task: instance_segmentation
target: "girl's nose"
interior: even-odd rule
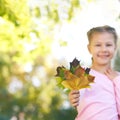
[[[104,44],[101,49],[102,51],[106,51],[107,49],[107,48]]]

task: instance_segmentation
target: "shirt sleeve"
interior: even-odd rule
[[[116,77],[113,81],[114,86],[115,90],[116,104],[117,102],[117,108],[119,116],[120,116],[120,75]]]

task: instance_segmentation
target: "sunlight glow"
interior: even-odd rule
[[[33,78],[32,76],[32,80],[31,78],[33,84],[35,87],[39,87],[41,84],[41,83],[40,79],[35,76]]]
[[[91,57],[89,53],[88,54],[87,46],[88,42],[86,34],[89,29],[96,26],[103,25],[108,25],[112,26],[116,28],[117,32],[120,32],[120,26],[117,22],[116,20],[119,15],[120,11],[120,3],[116,0],[97,0],[96,2],[92,2],[88,4],[89,3],[85,2],[87,0],[81,0],[81,5],[82,9],[77,11],[76,12],[75,16],[70,23],[66,22],[59,26],[58,27],[57,25],[58,29],[56,29],[55,41],[52,48],[53,55],[60,59],[61,57],[68,61],[70,61],[74,58],[76,57],[82,61],[84,61],[83,63],[87,64],[85,65],[90,65],[91,63]],[[68,43],[67,47],[63,47],[59,45],[59,39],[64,40],[62,41],[67,41]]]
[[[10,93],[13,93],[18,92],[16,91],[22,89],[23,85],[21,81],[14,77],[13,79],[12,77],[12,80],[10,84],[9,83],[9,88],[8,88]]]

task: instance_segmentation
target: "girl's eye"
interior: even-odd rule
[[[108,44],[105,46],[112,46],[112,44]]]
[[[94,45],[98,47],[102,45],[99,44]]]

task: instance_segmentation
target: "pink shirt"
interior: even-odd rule
[[[80,90],[80,98],[79,105],[77,109],[78,110],[78,114],[75,120],[118,120],[118,113],[120,116],[120,76],[117,77],[112,81],[105,75],[96,71],[92,69],[91,68],[90,74],[94,76],[95,76],[95,83],[93,83],[91,84],[91,88],[88,88]]]

